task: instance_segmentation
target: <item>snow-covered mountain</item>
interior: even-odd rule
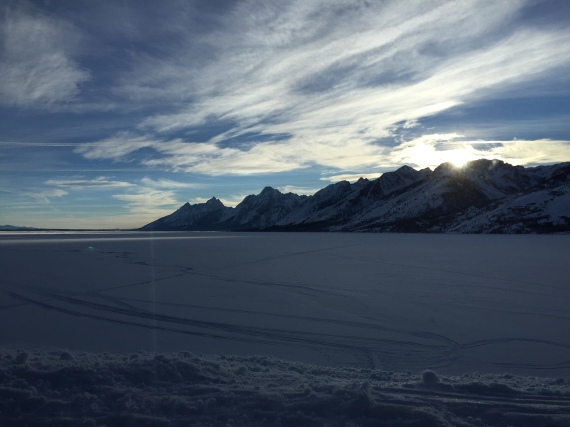
[[[298,208],[306,196],[301,196],[291,193],[284,194],[277,190],[270,187],[265,187],[259,195],[249,195],[228,214],[224,222],[225,228],[234,229],[270,227],[274,225],[283,218]]]
[[[205,203],[191,205],[187,203],[173,213],[144,226],[140,229],[144,231],[159,230],[163,231],[172,230],[219,230],[254,229],[272,226],[299,206],[306,196],[301,196],[291,193],[284,194],[277,190],[266,186],[259,195],[250,195],[234,208],[224,206],[222,202],[214,197]]]
[[[5,231],[22,231],[33,230],[37,230],[37,228],[31,227],[22,226],[4,225],[0,225],[0,230]]]
[[[351,184],[347,181],[342,181],[330,185],[319,191],[312,196],[306,198],[300,206],[285,217],[276,223],[276,226],[285,227],[294,227],[299,230],[304,230],[321,229],[337,221],[341,221],[345,216],[350,214],[352,200],[359,198],[360,190],[370,183],[367,179],[360,178],[355,184]]]
[[[481,209],[471,209],[458,216],[448,228],[451,232],[474,233],[517,233],[570,231],[570,186],[568,182],[557,186],[544,188],[529,193],[517,194],[489,205]]]
[[[526,168],[494,160],[476,160],[459,168],[446,162],[432,171],[428,168],[418,171],[408,166],[384,174],[375,180],[360,179],[354,184],[344,181],[332,184],[309,197],[282,193],[268,186],[258,195],[249,195],[235,208],[228,208],[215,198],[204,204],[182,206],[179,210],[142,228],[144,230],[223,230],[256,229],[291,231],[455,232],[462,233],[521,233],[570,231],[570,163]]]
[[[140,229],[144,231],[154,231],[159,230],[163,231],[180,230],[208,230],[212,229],[212,225],[221,222],[225,215],[231,208],[225,207],[220,200],[214,197],[206,202],[192,205],[186,203],[173,213],[148,224]]]

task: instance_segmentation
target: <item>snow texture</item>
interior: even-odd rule
[[[439,377],[433,370],[420,373],[384,371],[370,369],[321,367],[264,356],[196,355],[190,352],[168,353],[139,352],[128,354],[92,353],[42,349],[0,349],[0,424],[5,427],[30,425],[39,426],[301,426],[570,426],[570,382],[562,378],[544,378],[481,374]]]
[[[570,243],[568,235],[510,235],[311,233],[134,233],[13,233],[0,236],[0,426],[71,425],[99,426],[166,425],[488,426],[570,426],[570,311],[568,307]]]

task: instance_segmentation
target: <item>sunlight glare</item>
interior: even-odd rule
[[[449,162],[459,168],[463,166],[468,162],[477,159],[468,150],[462,149],[456,150],[449,150],[442,153],[442,160],[445,162]]]
[[[454,143],[453,140],[459,135],[455,134],[439,134],[435,135],[426,135],[408,143],[400,152],[399,160],[401,164],[412,164],[421,168],[426,167],[434,168],[443,163],[450,163],[459,168],[463,167],[468,162],[483,157],[481,152],[479,152],[470,145],[466,143]]]

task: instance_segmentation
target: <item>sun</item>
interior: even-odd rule
[[[449,162],[459,168],[463,166],[468,162],[475,159],[472,154],[468,151],[463,149],[458,149],[456,150],[449,150],[445,152],[443,156],[445,162]]]
[[[399,151],[399,158],[403,163],[407,162],[422,167],[436,167],[444,163],[449,163],[458,168],[463,167],[466,163],[480,158],[481,153],[474,149],[470,144],[461,142],[457,143],[452,141],[456,134],[450,135],[438,135],[426,137],[425,140],[421,138],[417,141],[412,141]]]

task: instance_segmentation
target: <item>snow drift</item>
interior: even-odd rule
[[[5,427],[22,426],[314,426],[507,426],[560,427],[570,425],[570,382],[565,379],[473,374],[461,376],[441,376],[432,371],[416,372],[395,372],[366,369],[321,367],[263,356],[197,355],[188,352],[156,354],[141,352],[129,354],[90,353],[40,349],[14,350],[0,349],[0,424]]]

